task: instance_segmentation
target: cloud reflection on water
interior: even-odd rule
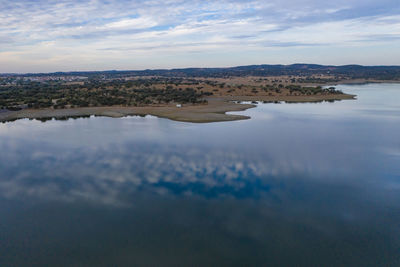
[[[207,150],[197,147],[165,147],[148,144],[135,144],[89,149],[58,150],[53,151],[44,147],[28,148],[14,147],[11,143],[2,145],[1,149],[9,151],[6,158],[2,155],[0,160],[11,163],[1,167],[0,194],[7,197],[20,197],[29,196],[67,201],[86,200],[108,204],[122,204],[121,196],[131,195],[138,191],[146,191],[160,194],[197,195],[208,197],[217,197],[225,195],[237,197],[254,197],[269,191],[271,184],[276,183],[277,176],[281,176],[303,171],[300,164],[293,162],[253,158],[235,151]],[[23,149],[30,149],[33,153],[24,153]]]
[[[385,193],[376,189],[384,188],[397,183],[394,178],[399,171],[394,163],[397,159],[398,149],[393,146],[398,127],[389,120],[379,120],[375,117],[360,116],[358,110],[369,107],[373,104],[374,109],[385,110],[385,106],[379,102],[373,102],[370,96],[376,94],[374,85],[367,85],[364,93],[360,90],[360,101],[327,104],[273,105],[261,105],[256,109],[245,111],[254,118],[246,121],[201,125],[181,123],[150,117],[143,118],[139,117],[118,119],[98,118],[42,122],[25,120],[0,125],[0,161],[0,196],[10,198],[23,198],[28,197],[72,202],[79,201],[117,205],[129,205],[136,194],[145,192],[163,195],[194,196],[209,198],[231,197],[235,198],[288,197],[291,193],[283,189],[298,182],[330,184],[340,183],[349,187],[357,186],[358,190]],[[384,90],[395,94],[396,87],[392,86]],[[398,109],[398,105],[390,99],[392,106]],[[368,187],[368,183],[377,184],[374,188]],[[314,114],[327,114],[332,116],[315,116]],[[384,180],[380,179],[382,172],[386,175]],[[391,117],[392,113],[381,116]]]

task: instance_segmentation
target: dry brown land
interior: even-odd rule
[[[25,109],[18,111],[6,111],[0,112],[0,122],[3,122],[26,118],[31,119],[65,118],[70,117],[95,115],[99,116],[120,117],[138,115],[151,115],[178,121],[202,123],[207,122],[216,122],[249,119],[248,116],[226,114],[226,112],[235,111],[242,111],[256,106],[255,105],[234,103],[233,101],[258,101],[273,102],[277,101],[296,102],[308,102],[331,101],[349,99],[354,99],[355,95],[322,93],[306,95],[296,91],[291,92],[285,88],[281,88],[279,92],[272,90],[263,90],[263,86],[283,84],[284,86],[297,83],[292,83],[289,77],[280,76],[278,77],[239,77],[223,79],[202,78],[192,79],[188,79],[198,81],[197,85],[183,84],[172,85],[176,88],[194,87],[197,91],[212,92],[213,96],[207,98],[208,104],[186,104],[179,108],[174,104],[138,106],[85,107],[75,108],[55,109],[51,108],[43,109]],[[164,84],[153,84],[153,88],[163,88]],[[299,85],[305,86],[316,85],[303,83]],[[320,77],[328,80],[331,77]]]
[[[91,107],[81,108],[59,109],[26,109],[19,111],[9,111],[0,113],[0,122],[4,122],[27,118],[30,119],[46,119],[51,118],[60,119],[68,117],[87,116],[93,115],[118,118],[121,117],[139,115],[152,115],[162,118],[166,118],[177,121],[198,123],[215,122],[229,121],[249,119],[251,117],[240,115],[225,114],[226,112],[239,111],[243,111],[256,106],[252,104],[241,104],[231,102],[233,101],[277,101],[300,102],[310,102],[328,100],[354,99],[352,95],[341,95],[342,97],[335,95],[330,97],[324,96],[275,97],[273,98],[265,97],[243,96],[216,98],[208,98],[208,104],[198,105],[184,105],[180,108],[171,105],[165,106],[129,107],[118,106],[108,107]]]
[[[159,106],[137,107],[120,107],[116,106],[110,107],[92,107],[82,108],[60,109],[27,109],[19,111],[9,112],[4,112],[0,113],[0,121],[4,122],[9,121],[26,118],[31,119],[40,119],[55,118],[61,119],[67,117],[85,116],[92,115],[118,118],[119,117],[139,115],[151,115],[163,118],[166,118],[177,121],[202,123],[209,122],[216,122],[249,119],[248,116],[226,114],[226,112],[235,111],[242,111],[256,106],[249,104],[238,104],[223,100],[224,99],[210,99],[209,103],[204,105],[185,105],[180,108],[173,106]]]

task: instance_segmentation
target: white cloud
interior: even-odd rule
[[[45,71],[87,69],[123,69],[169,67],[177,67],[189,63],[195,65],[206,65],[219,59],[221,65],[227,65],[226,56],[231,58],[246,54],[258,53],[258,59],[275,57],[277,48],[284,49],[288,52],[283,54],[282,63],[293,61],[295,57],[289,57],[295,47],[321,46],[327,49],[358,46],[385,45],[397,42],[400,37],[400,23],[399,8],[394,1],[384,0],[380,5],[374,1],[338,1],[327,3],[313,0],[293,1],[242,1],[225,0],[216,2],[171,0],[167,1],[94,1],[0,1],[0,55],[0,72],[23,71]],[[209,61],[205,55],[200,63],[197,58],[189,58],[192,52],[201,53],[212,53],[214,59]],[[175,60],[169,64],[161,63],[171,57]],[[313,59],[312,55],[308,55],[309,60]],[[381,53],[378,48],[374,52]],[[250,60],[244,63],[254,63]]]
[[[143,29],[153,27],[157,25],[155,21],[150,18],[136,18],[134,19],[125,19],[118,21],[106,24],[103,28],[108,29]]]

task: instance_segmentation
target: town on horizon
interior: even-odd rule
[[[377,71],[387,71],[385,70],[397,71],[400,69],[400,65],[363,65],[357,64],[335,65],[326,65],[307,63],[296,63],[292,64],[256,64],[225,67],[195,67],[173,68],[159,68],[137,69],[116,69],[94,70],[75,70],[61,71],[39,72],[6,72],[0,73],[0,75],[5,75],[22,76],[26,75],[31,76],[35,74],[44,75],[53,75],[61,74],[70,76],[81,73],[110,73],[115,72],[136,74],[153,73],[157,75],[163,75],[166,73],[176,71],[208,71],[212,72],[231,71],[240,69],[245,71],[244,75],[251,75],[251,70],[261,70],[265,71],[262,75],[268,75],[268,71],[273,70],[273,71],[280,70],[290,70],[301,69],[309,71],[320,72],[327,71],[325,72],[343,70],[351,68],[359,71],[367,69]]]

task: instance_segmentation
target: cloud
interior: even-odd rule
[[[0,166],[0,197],[12,199],[24,199],[28,198],[72,202],[87,201],[107,205],[125,206],[130,204],[128,200],[138,192],[145,192],[178,195],[188,194],[206,198],[230,197],[235,198],[252,198],[269,193],[271,189],[278,190],[287,179],[292,179],[298,175],[310,176],[328,172],[329,164],[321,160],[312,171],[299,159],[267,154],[261,157],[257,154],[247,153],[233,149],[221,149],[209,146],[205,155],[203,146],[192,145],[178,146],[143,142],[120,144],[106,144],[88,149],[92,146],[76,147],[69,144],[49,148],[49,144],[39,141],[34,144],[27,144],[19,138],[13,142],[12,138],[0,144],[1,151],[8,151],[7,154],[0,155],[0,160],[7,163]],[[15,134],[21,129],[9,129],[5,124],[3,135]],[[20,127],[27,124],[35,124],[40,128],[41,124],[31,121],[22,121]],[[26,148],[32,153],[24,153]]]
[[[119,62],[122,67],[125,63],[119,58],[139,59],[138,66],[149,67],[145,63],[149,62],[156,68],[160,54],[167,52],[172,53],[178,63],[185,60],[188,52],[211,52],[223,61],[223,54],[228,51],[233,57],[237,52],[245,53],[255,51],[261,55],[271,48],[309,47],[317,45],[326,47],[337,46],[375,44],[387,44],[399,39],[400,11],[398,1],[388,0],[378,2],[370,0],[364,1],[357,0],[326,2],[313,0],[259,1],[237,1],[233,0],[213,1],[156,0],[148,1],[102,1],[98,0],[84,1],[17,1],[0,1],[0,55],[1,71],[7,71],[6,65],[29,65],[38,58],[30,54],[43,55],[45,60],[38,65],[60,66],[65,54],[84,54],[88,56],[85,64],[96,66],[90,59],[95,58],[105,66],[110,66]],[[77,60],[81,56],[71,56],[68,64],[82,66],[82,61]],[[140,54],[147,49],[153,56],[142,62]],[[103,51],[113,52],[114,62],[109,59],[110,55]],[[117,51],[132,51],[129,55]],[[52,49],[43,44],[52,43]],[[24,64],[18,54],[24,59]]]
[[[154,21],[148,18],[137,18],[133,19],[124,19],[104,25],[104,28],[116,30],[117,29],[133,29],[131,28],[138,29],[149,28],[157,25],[158,24]]]

